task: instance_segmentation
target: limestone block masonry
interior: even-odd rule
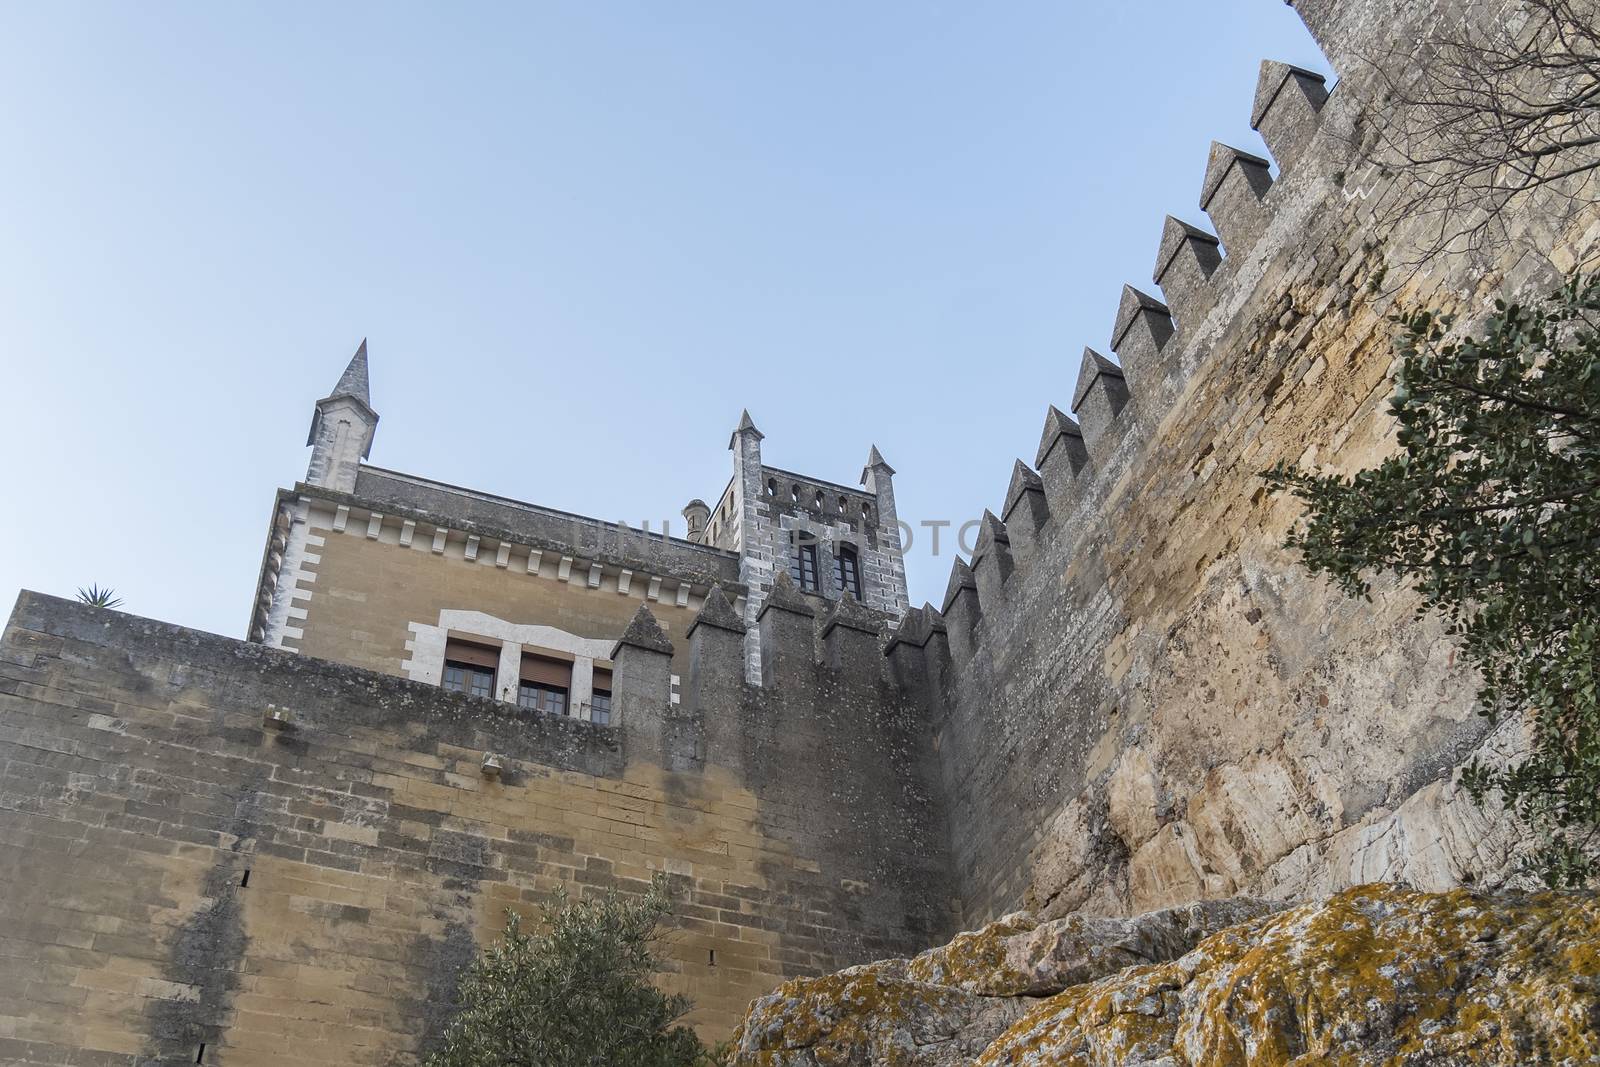
[[[662,983],[696,1000],[694,1023],[708,1039],[726,1038],[748,1002],[784,980],[917,951],[1024,905],[1044,921],[1072,912],[1126,914],[1240,893],[1293,902],[1376,879],[1432,890],[1508,882],[1519,829],[1471,803],[1454,784],[1464,760],[1516,750],[1516,723],[1490,734],[1455,646],[1403,588],[1379,584],[1370,603],[1347,599],[1280,548],[1299,506],[1268,493],[1259,474],[1282,459],[1349,473],[1393,449],[1391,313],[1428,304],[1473,320],[1498,297],[1531,294],[1572,269],[1600,270],[1600,173],[1570,199],[1543,198],[1511,213],[1502,240],[1410,270],[1427,220],[1380,226],[1399,192],[1356,148],[1386,117],[1367,58],[1404,39],[1422,51],[1441,18],[1500,19],[1501,0],[1295,0],[1341,81],[1269,61],[1249,107],[1272,160],[1224,144],[1189,162],[1210,228],[1151,212],[1154,294],[1130,283],[1075,373],[1029,387],[1045,426],[1035,462],[999,463],[973,560],[955,560],[942,604],[909,606],[891,468],[873,447],[858,489],[764,465],[761,434],[747,412],[729,439],[734,474],[715,506],[690,501],[687,538],[599,520],[367,465],[376,427],[365,343],[313,414],[306,479],[274,498],[245,642],[24,592],[0,642],[0,1062],[53,1065],[418,1063],[463,963],[500,930],[507,907],[527,911],[554,892],[638,891],[663,870],[680,894]],[[610,670],[608,723],[517,707],[525,649],[567,658],[575,704]],[[452,646],[494,677],[488,698],[447,691],[439,684]]]
[[[415,1064],[425,1035],[447,1007],[457,969],[502,926],[507,907],[526,912],[552,891],[641,890],[655,871],[668,871],[681,902],[665,940],[666,986],[695,996],[694,1022],[709,1038],[726,1036],[750,1000],[785,978],[912,950],[939,937],[952,921],[931,759],[918,713],[889,688],[816,663],[810,630],[788,634],[804,644],[766,688],[747,686],[737,668],[739,634],[705,624],[690,639],[700,653],[731,636],[727,673],[708,672],[695,683],[716,716],[669,706],[665,669],[653,694],[631,690],[620,728],[525,714],[502,702],[33,594],[23,594],[0,643],[0,838],[6,846],[0,928],[0,1063]],[[620,689],[650,674],[654,652],[625,639],[613,652]],[[496,779],[479,771],[489,751],[504,763]],[[876,634],[866,633],[859,652],[878,659]]]

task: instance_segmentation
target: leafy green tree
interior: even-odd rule
[[[705,1062],[708,1054],[692,1030],[675,1024],[691,1006],[686,997],[666,995],[649,983],[660,965],[651,948],[659,922],[672,908],[664,877],[658,875],[645,895],[627,900],[613,890],[601,898],[569,902],[564,893],[543,907],[539,932],[528,933],[516,913],[511,913],[503,938],[467,967],[460,982],[460,1010],[444,1032],[441,1048],[426,1060],[429,1067],[685,1067]]]
[[[1480,804],[1493,792],[1540,833],[1526,864],[1552,885],[1580,885],[1600,873],[1594,858],[1600,841],[1600,709],[1596,689],[1600,654],[1600,286],[1600,276],[1579,277],[1530,305],[1497,303],[1495,313],[1474,336],[1459,338],[1451,316],[1423,310],[1396,317],[1401,367],[1390,410],[1398,423],[1398,454],[1352,477],[1320,475],[1281,464],[1265,474],[1270,484],[1295,492],[1308,506],[1308,520],[1287,539],[1312,571],[1328,575],[1353,594],[1367,595],[1370,574],[1388,572],[1409,582],[1422,598],[1419,613],[1436,610],[1480,673],[1480,711],[1490,718],[1528,714],[1533,744],[1521,760],[1499,770],[1472,761],[1462,780]]]

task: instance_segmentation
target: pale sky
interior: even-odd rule
[[[1294,12],[1278,0],[1153,0],[1137,4],[564,3],[511,5],[0,2],[0,439],[6,476],[0,515],[0,598],[7,610],[19,586],[64,595],[89,582],[113,585],[138,614],[242,637],[275,490],[304,476],[311,404],[329,390],[361,338],[370,338],[377,464],[600,518],[660,522],[696,495],[713,501],[731,472],[728,435],[746,406],[763,432],[767,463],[853,486],[873,442],[894,466],[902,518],[962,520],[1001,505],[1014,456],[1032,461],[1048,403],[1068,406],[1083,345],[1106,349],[1122,283],[1148,288],[1164,214],[1207,224],[1196,203],[1211,139],[1263,152],[1247,121],[1261,58],[1328,70]],[[907,558],[913,601],[940,600],[952,557],[930,558],[925,537]]]

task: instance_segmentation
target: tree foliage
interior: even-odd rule
[[[1328,575],[1352,593],[1366,596],[1373,573],[1389,572],[1413,583],[1425,610],[1437,610],[1481,674],[1480,710],[1492,720],[1507,714],[1528,714],[1533,746],[1521,761],[1497,770],[1473,761],[1462,779],[1480,803],[1493,791],[1542,834],[1528,862],[1550,884],[1578,885],[1600,873],[1594,858],[1600,841],[1600,705],[1596,691],[1600,648],[1600,336],[1600,276],[1577,278],[1532,305],[1502,304],[1474,337],[1458,338],[1450,316],[1423,310],[1399,316],[1397,344],[1401,367],[1390,409],[1398,424],[1398,454],[1351,477],[1317,474],[1280,464],[1265,475],[1271,484],[1295,492],[1308,506],[1308,520],[1288,537],[1311,570]]]
[[[543,907],[538,932],[528,932],[517,915],[511,912],[504,936],[464,970],[460,985],[460,1010],[444,1032],[441,1048],[427,1059],[428,1067],[685,1067],[705,1062],[708,1054],[692,1030],[675,1024],[691,1006],[686,997],[666,995],[649,983],[660,964],[651,949],[658,925],[672,907],[664,879],[658,876],[646,895],[627,900],[613,890],[601,898],[569,902],[563,893]]]
[[[1547,188],[1572,198],[1600,171],[1600,4],[1595,0],[1517,0],[1510,4],[1467,5],[1454,15],[1439,14],[1424,41],[1405,39],[1366,59],[1383,93],[1383,117],[1371,127],[1370,162],[1397,175],[1400,194],[1388,207],[1389,222],[1420,220],[1427,226],[1421,259],[1441,252],[1474,250],[1501,229],[1507,212],[1534,191]]]

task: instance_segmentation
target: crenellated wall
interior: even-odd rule
[[[654,872],[667,871],[680,900],[662,946],[666,986],[695,998],[693,1022],[709,1040],[725,1037],[750,1000],[787,978],[914,951],[942,937],[953,921],[932,751],[921,712],[884,678],[880,616],[852,606],[823,613],[782,585],[761,621],[773,663],[762,687],[743,681],[743,622],[717,590],[688,633],[689,699],[673,705],[669,688],[674,647],[643,605],[614,650],[616,714],[611,727],[534,713],[417,682],[29,593],[19,598],[0,647],[0,1062],[39,1064],[412,1064],[447,1010],[458,969],[501,928],[507,907],[526,912],[552,892],[640,891]]]
[[[894,675],[927,702],[940,755],[963,926],[1020,906],[1122,912],[1240,891],[1293,897],[1381,878],[1432,888],[1507,877],[1514,827],[1483,815],[1451,782],[1466,757],[1515,743],[1508,733],[1489,738],[1452,645],[1404,591],[1380,585],[1370,603],[1354,602],[1308,574],[1281,547],[1298,505],[1268,494],[1259,474],[1282,459],[1349,471],[1373,464],[1390,449],[1391,313],[1424,302],[1475,314],[1501,293],[1525,294],[1578,264],[1600,265],[1600,216],[1594,195],[1514,216],[1504,243],[1408,269],[1430,232],[1424,219],[1393,224],[1394,182],[1358,152],[1383,114],[1364,93],[1374,60],[1432,17],[1435,4],[1298,3],[1328,55],[1361,71],[1331,92],[1316,73],[1265,62],[1251,115],[1274,159],[1219,144],[1200,162],[1197,201],[1213,230],[1168,216],[1154,245],[1153,292],[1129,285],[1109,318],[1108,356],[1090,348],[1048,412],[1034,465],[1014,462],[999,515],[986,513],[972,561],[956,561],[943,605],[910,613],[888,648]],[[1505,4],[1452,5],[1451,17],[1497,17]]]

